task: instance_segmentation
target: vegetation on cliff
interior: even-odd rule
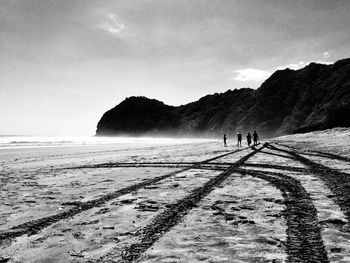
[[[300,70],[285,69],[276,71],[256,90],[246,88],[237,90],[229,90],[224,93],[208,95],[194,102],[176,107],[167,105],[157,100],[144,97],[133,97],[127,98],[118,105],[103,115],[97,126],[97,135],[116,135],[125,134],[132,135],[157,134],[177,136],[186,135],[217,135],[238,130],[247,131],[257,130],[265,136],[269,136],[323,129],[341,126],[350,127],[350,59],[344,59],[330,65],[312,63]]]

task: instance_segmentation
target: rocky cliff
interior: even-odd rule
[[[340,126],[350,127],[350,59],[344,59],[330,65],[312,63],[300,70],[285,69],[276,71],[256,90],[249,89],[229,90],[225,93],[208,95],[194,102],[176,107],[170,106],[156,100],[143,97],[133,97],[127,98],[118,105],[104,114],[97,125],[97,135],[158,135],[178,136],[189,135],[214,136],[236,131],[238,129],[244,132],[256,130],[265,136],[271,136],[329,128]]]

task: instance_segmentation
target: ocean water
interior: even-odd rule
[[[32,136],[0,135],[0,149],[17,148],[27,148],[48,147],[71,146],[92,146],[120,144],[182,144],[200,142],[207,142],[214,141],[211,139],[204,139],[182,138],[164,138],[142,137],[104,137],[84,136],[80,137],[60,136]]]

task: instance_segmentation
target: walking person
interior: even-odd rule
[[[254,130],[253,135],[254,146],[258,145],[259,136],[258,135],[256,131],[255,132]]]
[[[227,138],[225,133],[223,137],[224,147],[227,147],[227,142],[226,144]]]
[[[237,136],[238,143],[237,144],[238,147],[241,147],[242,137],[241,131],[238,131]]]
[[[251,138],[252,137],[250,133],[249,131],[246,137],[247,139],[247,143],[249,147],[251,143],[252,143]]]

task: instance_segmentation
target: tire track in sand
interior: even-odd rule
[[[138,190],[145,187],[156,183],[170,177],[183,172],[187,171],[191,169],[199,168],[201,164],[205,164],[212,161],[247,149],[248,148],[243,148],[220,155],[200,162],[196,162],[191,165],[193,166],[186,167],[181,170],[177,171],[153,178],[147,180],[118,190],[105,195],[97,199],[92,200],[85,202],[78,203],[68,210],[61,213],[49,216],[34,220],[12,227],[8,230],[2,231],[0,233],[0,242],[6,239],[18,237],[26,234],[31,235],[35,234],[39,232],[43,229],[53,224],[62,220],[70,218],[82,212],[93,208],[102,205],[111,200]]]
[[[310,196],[299,181],[289,176],[278,173],[270,172],[261,172],[243,169],[241,169],[236,171],[244,175],[249,175],[269,182],[274,186],[281,191],[286,208],[283,214],[287,224],[287,236],[286,251],[288,255],[288,262],[293,263],[297,262],[302,263],[328,263],[329,261],[326,249],[322,240],[321,229],[318,225],[317,211]]]
[[[287,145],[282,143],[274,142],[276,144],[280,146],[288,148],[292,150],[293,152],[306,155],[312,156],[321,157],[338,160],[348,162],[350,162],[350,158],[348,157],[343,156],[331,153],[327,153],[327,152],[311,150],[303,151]]]
[[[93,260],[88,262],[132,262],[136,260],[160,238],[173,227],[179,223],[182,218],[206,196],[231,175],[238,167],[243,165],[248,159],[267,146],[265,145],[258,149],[252,148],[254,151],[246,155],[234,163],[225,171],[214,177],[202,186],[195,189],[188,195],[185,198],[181,199],[174,203],[169,205],[167,209],[155,217],[150,224],[139,230],[136,234],[137,241],[127,247],[122,252],[118,251],[112,251],[108,253],[104,257],[99,259],[96,261]],[[116,256],[118,259],[115,260]]]
[[[348,221],[350,222],[350,174],[342,172],[323,165],[315,162],[296,153],[296,152],[284,149],[278,148],[269,144],[268,143],[267,147],[273,150],[282,152],[290,154],[303,164],[309,167],[309,172],[320,178],[331,191],[335,196],[335,201],[344,213]]]

